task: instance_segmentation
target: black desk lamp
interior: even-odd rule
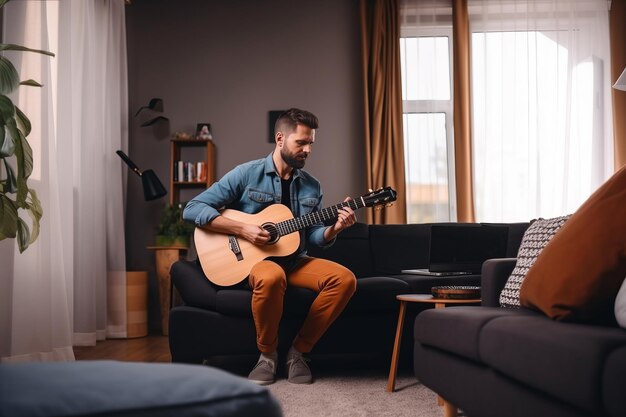
[[[122,150],[115,151],[125,163],[138,175],[142,178],[142,182],[145,200],[148,201],[157,199],[164,196],[168,193],[158,178],[154,171],[150,169],[144,171],[140,171],[136,164],[135,164]]]

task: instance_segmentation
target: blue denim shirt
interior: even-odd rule
[[[255,214],[272,204],[280,203],[282,192],[280,178],[276,171],[271,154],[265,158],[252,161],[239,165],[225,175],[219,180],[189,202],[184,209],[183,218],[193,222],[199,226],[207,224],[220,214],[219,210],[228,208],[251,214]],[[291,208],[295,218],[322,209],[322,190],[318,180],[303,170],[294,169],[290,186]],[[335,241],[326,242],[323,236],[325,226],[320,223],[309,226],[301,232],[300,246],[296,254],[301,256],[306,254],[305,248],[306,243],[322,247],[329,246]]]

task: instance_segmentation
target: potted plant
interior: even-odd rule
[[[20,82],[19,75],[11,61],[4,56],[0,55],[0,240],[8,238],[17,238],[19,251],[23,252],[38,237],[43,210],[35,190],[28,187],[28,181],[33,169],[33,157],[32,150],[26,138],[31,133],[31,124],[28,118],[12,101],[7,95],[13,92],[21,85],[41,87],[42,85],[31,79]],[[22,51],[33,52],[53,56],[55,54],[42,50],[36,50],[13,44],[0,44],[0,51]],[[31,228],[23,217],[27,214],[31,220]],[[0,9],[6,4],[8,0],[0,0]]]
[[[158,227],[155,242],[157,246],[176,246],[189,247],[191,235],[194,230],[194,225],[182,219],[182,214],[184,207],[184,203],[176,203],[174,204],[167,204],[162,215],[161,221]]]

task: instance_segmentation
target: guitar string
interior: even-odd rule
[[[276,224],[278,227],[280,237],[294,232],[304,228],[313,224],[319,223],[323,221],[338,217],[338,209],[347,206],[353,209],[358,209],[366,206],[363,201],[359,202],[359,200],[352,200],[340,203],[330,207],[325,208],[319,211],[302,216],[298,218],[294,218],[283,221]]]

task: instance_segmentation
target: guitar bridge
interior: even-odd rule
[[[235,254],[237,261],[241,261],[243,260],[243,256],[239,245],[236,236],[232,235],[228,236],[230,250]]]

